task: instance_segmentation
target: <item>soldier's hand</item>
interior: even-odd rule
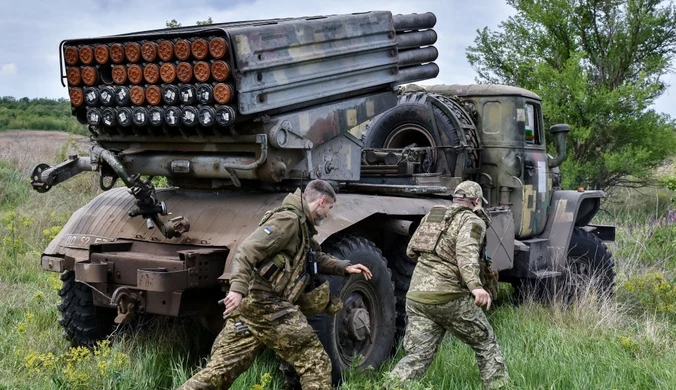
[[[475,304],[480,307],[486,306],[486,310],[490,310],[491,302],[492,302],[490,294],[485,290],[482,288],[478,288],[471,291],[475,298]]]
[[[363,274],[365,279],[369,281],[372,277],[372,274],[370,270],[365,266],[361,264],[352,264],[354,265],[350,265],[345,268],[345,273],[350,274]]]
[[[230,291],[227,295],[222,301],[225,306],[225,311],[224,309],[223,316],[228,315],[237,308],[238,308],[243,298],[242,294],[238,293],[239,292]]]

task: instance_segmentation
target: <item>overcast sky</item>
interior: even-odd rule
[[[357,12],[373,10],[388,10],[394,13],[420,13],[430,11],[436,14],[439,56],[440,73],[436,80],[425,83],[462,84],[474,82],[475,73],[466,60],[465,48],[472,44],[478,28],[488,27],[494,29],[513,12],[502,0],[258,0],[35,0],[0,0],[0,96],[67,98],[67,89],[62,87],[59,79],[58,48],[60,41],[67,39],[102,36],[164,27],[167,20],[176,19],[187,26],[210,17],[216,22]],[[673,86],[659,99],[655,108],[676,118],[676,76],[672,73],[666,80]]]

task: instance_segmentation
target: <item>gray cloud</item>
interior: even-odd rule
[[[367,1],[349,0],[338,1],[298,0],[189,0],[54,0],[50,1],[27,0],[14,2],[0,1],[0,74],[0,96],[31,97],[67,97],[67,91],[59,81],[58,47],[61,40],[109,35],[152,29],[163,28],[167,20],[176,19],[187,26],[210,17],[216,22],[358,12],[373,10],[388,10],[394,13],[408,13],[435,12],[438,21],[435,28],[439,37],[436,45],[440,53],[438,61],[441,70],[438,78],[424,83],[473,83],[475,75],[465,57],[465,48],[472,44],[477,29],[487,26],[494,29],[513,12],[503,0],[461,1],[457,0],[371,0]],[[676,106],[671,103],[676,95],[675,85],[656,104],[656,109],[676,117]],[[673,74],[664,80],[676,85],[676,78]]]

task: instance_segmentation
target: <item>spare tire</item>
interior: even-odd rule
[[[396,106],[373,119],[368,126],[363,137],[364,148],[402,149],[414,144],[418,147],[429,147],[436,148],[442,146],[460,146],[460,140],[453,119],[435,105],[431,105],[438,133],[434,131],[435,126],[430,115],[429,94],[422,92],[416,92],[400,95]],[[450,148],[439,154],[438,149],[433,149],[433,161],[431,161],[430,172],[454,175],[455,173],[458,150]]]

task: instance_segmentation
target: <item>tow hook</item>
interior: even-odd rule
[[[145,308],[141,300],[143,293],[137,294],[132,292],[126,287],[119,287],[114,292],[111,298],[111,305],[117,306],[118,314],[114,320],[115,324],[121,324],[128,323],[135,315],[137,310],[143,312]]]

